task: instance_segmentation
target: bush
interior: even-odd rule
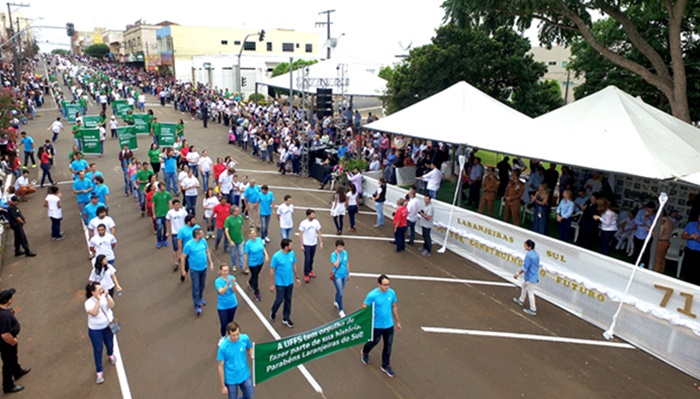
[[[257,104],[261,103],[260,102],[265,100],[265,96],[263,94],[259,93],[252,93],[249,97],[249,99],[247,100],[255,102]]]

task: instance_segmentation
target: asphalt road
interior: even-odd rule
[[[374,215],[361,214],[356,233],[344,233],[352,273],[366,273],[373,277],[353,276],[346,287],[345,300],[348,313],[360,307],[367,292],[376,286],[375,276],[383,272],[393,276],[392,288],[396,289],[403,330],[395,335],[392,365],[398,376],[392,380],[379,370],[381,347],[374,349],[368,366],[361,364],[357,347],[306,364],[311,377],[322,387],[323,395],[316,393],[304,375],[295,369],[256,387],[256,398],[689,398],[700,396],[695,380],[637,349],[604,347],[594,344],[602,341],[602,331],[541,300],[536,317],[527,316],[510,300],[520,292],[515,286],[494,286],[475,283],[404,280],[399,276],[416,276],[503,282],[474,264],[450,253],[421,257],[416,246],[398,255],[387,241],[353,240],[353,236],[391,237],[391,228],[373,229]],[[32,398],[118,398],[126,388],[134,398],[220,398],[215,358],[219,334],[213,276],[210,272],[204,297],[210,303],[199,318],[192,310],[189,278],[184,284],[172,270],[171,248],[156,249],[151,221],[141,217],[134,199],[124,197],[117,141],[108,138],[105,158],[93,157],[111,190],[110,213],[117,223],[116,268],[125,293],[116,299],[115,312],[124,327],[117,337],[126,379],[120,383],[115,366],[105,365],[105,384],[96,385],[91,347],[87,334],[84,288],[90,269],[85,239],[69,183],[60,184],[64,202],[64,241],[50,241],[50,222],[42,205],[44,193],[40,191],[28,202],[20,205],[29,221],[26,230],[35,258],[15,258],[11,250],[5,253],[0,288],[16,287],[15,306],[22,328],[19,350],[21,364],[34,370],[21,381],[27,388],[21,395]],[[325,248],[317,253],[316,268],[319,278],[295,290],[292,318],[297,325],[292,331],[277,321],[271,324],[283,337],[310,329],[337,318],[333,302],[334,289],[327,277],[335,230],[328,211],[331,192],[316,192],[317,181],[275,174],[274,169],[227,144],[227,129],[212,122],[207,130],[200,122],[186,118],[186,138],[200,149],[207,149],[212,157],[231,155],[241,163],[239,173],[254,176],[259,184],[269,184],[278,200],[291,193],[296,207],[295,222],[300,222],[307,207],[316,208],[325,234]],[[423,332],[422,326],[585,339],[595,345]],[[238,322],[254,342],[274,340],[250,305],[239,296]],[[71,142],[69,125],[58,141],[54,177],[63,183],[70,180],[66,161]],[[24,128],[39,143],[50,136],[46,129],[59,111],[39,111],[40,118]],[[166,123],[184,117],[169,107],[151,106],[158,118]],[[263,315],[268,315],[274,294],[263,290],[262,301],[254,304]],[[277,222],[272,220],[269,254],[277,250],[280,237]],[[139,157],[143,159],[150,137],[139,137]],[[218,250],[215,263],[227,262],[229,256]],[[248,277],[237,272],[236,277],[244,284]],[[269,268],[265,264],[262,276],[265,283]],[[39,167],[31,169],[33,179],[39,174]]]

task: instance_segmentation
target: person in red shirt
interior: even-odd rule
[[[395,238],[396,248],[396,252],[401,252],[405,250],[405,237],[407,229],[407,222],[408,210],[406,204],[405,198],[400,198],[397,202],[398,208],[394,216],[393,222]]]
[[[222,195],[220,199],[220,203],[214,207],[213,212],[213,217],[215,218],[216,224],[215,250],[218,250],[219,244],[223,236],[224,238],[224,251],[227,252],[228,250],[229,244],[228,240],[224,236],[224,230],[225,220],[230,214],[230,204],[227,203],[227,199],[225,195]]]
[[[212,167],[212,168],[214,175],[214,181],[217,182],[219,181],[219,177],[223,171],[224,171],[228,168],[227,167],[221,157],[218,157],[215,164]]]

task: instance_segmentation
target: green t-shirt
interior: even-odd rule
[[[239,244],[243,242],[243,233],[242,229],[244,221],[241,215],[235,216],[237,217],[231,216],[227,217],[224,224],[224,228],[228,231],[229,236],[235,244]]]
[[[73,161],[73,159],[74,155],[78,153],[82,155],[83,155],[83,153],[79,151],[75,151],[77,152],[70,152],[69,156],[68,157],[69,161]]]
[[[154,206],[155,217],[165,217],[169,210],[169,202],[172,198],[172,196],[169,192],[165,191],[166,192],[157,191],[159,192],[154,193],[152,198],[152,202]]]
[[[137,179],[139,182],[139,188],[142,192],[143,191],[151,175],[154,175],[154,172],[152,170],[148,169],[146,170],[142,169],[137,172]]]
[[[176,127],[176,136],[181,137],[185,136],[184,135],[184,124],[177,124]]]
[[[153,149],[148,151],[148,156],[151,163],[160,163],[160,157],[161,151],[158,149]]]
[[[75,125],[72,127],[72,131],[75,139],[81,139],[82,137],[82,131],[81,133],[82,126],[80,125]]]
[[[161,126],[159,122],[151,122],[150,127],[152,132],[154,136],[159,137],[160,137],[161,133]]]
[[[134,125],[134,119],[133,114],[126,114],[124,117],[124,121],[129,125]]]
[[[82,96],[79,100],[80,105],[84,107],[87,106],[87,100],[83,97]]]

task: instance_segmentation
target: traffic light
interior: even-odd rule
[[[241,77],[241,86],[243,87],[247,86],[247,79],[244,75],[244,77]]]
[[[72,37],[75,33],[74,24],[72,23],[68,23],[67,22],[66,27],[67,36]]]
[[[259,41],[262,42],[264,40],[265,36],[265,30],[261,30],[259,33]]]

